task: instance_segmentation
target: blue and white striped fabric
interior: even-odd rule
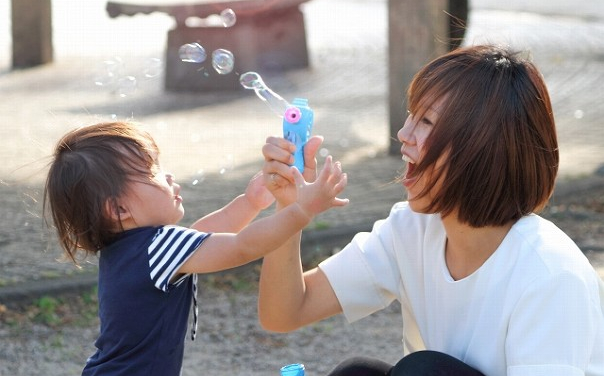
[[[200,245],[210,234],[179,226],[165,226],[158,229],[148,249],[150,272],[151,278],[156,288],[166,292],[169,290],[170,286],[175,286],[183,282],[190,275],[186,274],[180,276],[177,280],[172,281],[176,273]],[[193,274],[191,279],[193,295],[193,309],[194,313],[193,324],[191,335],[192,340],[195,340],[198,318],[197,291],[197,275]]]

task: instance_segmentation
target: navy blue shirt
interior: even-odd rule
[[[196,275],[176,275],[177,270],[190,257],[209,234],[178,226],[146,227],[126,231],[113,243],[100,251],[98,292],[99,302],[100,333],[95,345],[98,351],[88,359],[82,375],[179,376],[181,370],[189,313],[196,290]]]

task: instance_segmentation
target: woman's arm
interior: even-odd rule
[[[334,292],[326,276],[318,267],[303,273],[300,255],[300,233],[289,239],[284,245],[274,252],[264,257],[260,278],[258,307],[259,321],[264,329],[277,332],[287,332],[326,318],[342,312],[342,309]]]
[[[342,309],[324,273],[318,267],[303,274],[300,252],[301,233],[297,233],[274,252],[264,257],[260,279],[259,304],[258,308],[260,323],[265,329],[280,332],[290,331],[305,325],[339,313]],[[277,200],[277,210],[280,210],[295,199],[295,187],[292,183],[288,166],[291,161],[292,144],[281,138],[269,137],[263,149],[265,160],[264,172],[265,177],[276,175],[275,183],[267,185]],[[305,146],[305,177],[308,182],[314,180],[316,172],[316,153],[322,142],[322,137],[313,136]]]

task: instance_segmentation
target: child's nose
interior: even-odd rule
[[[167,173],[165,174],[168,184],[172,185],[175,181],[175,177],[174,175],[170,173]]]

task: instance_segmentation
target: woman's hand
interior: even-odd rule
[[[265,144],[262,149],[265,160],[263,171],[266,186],[276,199],[280,206],[286,206],[297,200],[295,181],[290,165],[294,163],[292,154],[295,150],[295,145],[281,137],[268,137]],[[314,182],[317,174],[317,167],[316,154],[323,141],[322,136],[312,136],[305,145],[304,150],[304,158],[305,164],[303,176],[305,181],[310,182]]]

